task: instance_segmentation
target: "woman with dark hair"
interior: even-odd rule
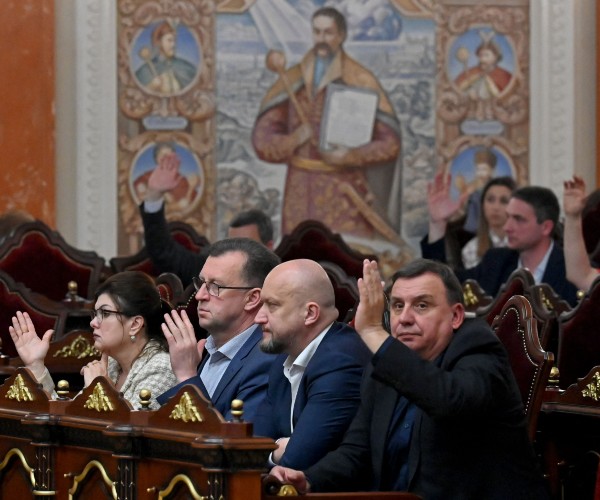
[[[505,247],[507,243],[504,228],[507,217],[506,208],[512,193],[516,188],[516,182],[510,177],[497,177],[488,181],[482,190],[481,199],[481,211],[476,236],[466,243],[461,252],[463,264],[466,269],[476,266],[488,249],[495,247]]]
[[[99,285],[95,293],[95,309],[91,311],[90,325],[93,329],[94,347],[102,353],[101,359],[93,361],[84,366],[81,371],[85,388],[99,375],[106,376],[136,409],[140,409],[139,392],[143,389],[149,389],[152,395],[150,408],[159,408],[156,397],[176,384],[177,380],[172,370],[166,342],[161,327],[164,315],[170,311],[170,306],[162,300],[152,278],[140,271],[128,271],[113,275]],[[54,394],[54,383],[44,363],[53,331],[49,330],[39,339],[29,315],[19,311],[13,318],[9,331],[19,355],[27,368],[31,371],[47,392]]]

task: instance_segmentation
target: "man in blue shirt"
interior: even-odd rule
[[[279,258],[263,245],[247,238],[231,238],[217,242],[210,246],[207,259],[199,274],[193,281],[197,291],[195,297],[198,302],[198,323],[210,334],[206,340],[197,341],[191,322],[184,309],[180,314],[175,310],[165,316],[163,331],[168,342],[172,368],[180,384],[156,398],[162,405],[184,385],[193,384],[199,387],[216,408],[227,418],[231,416],[231,400],[240,398],[244,403],[244,418],[252,422],[256,412],[266,393],[269,370],[275,357],[261,351],[259,344],[262,338],[261,328],[254,323],[255,316],[261,305],[260,293],[265,277],[279,262]],[[200,361],[205,347],[209,354]]]

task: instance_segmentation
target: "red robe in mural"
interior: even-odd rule
[[[365,172],[371,167],[388,164],[390,183],[400,150],[400,127],[394,111],[386,95],[373,74],[347,55],[343,50],[339,50],[325,72],[317,88],[313,88],[315,57],[311,50],[300,63],[286,71],[285,76],[312,128],[312,139],[296,148],[290,135],[303,123],[289,98],[283,81],[280,77],[264,98],[254,127],[252,141],[259,159],[273,163],[288,163],[282,214],[282,234],[289,233],[296,225],[306,219],[320,220],[335,232],[371,237],[378,233],[384,233],[385,217],[377,205],[384,207],[388,200],[375,200]],[[339,165],[330,165],[323,160],[319,148],[320,126],[325,102],[327,84],[336,83],[358,88],[369,89],[378,93],[378,108],[371,141],[363,146],[349,149]]]
[[[458,75],[455,82],[459,89],[465,92],[470,92],[475,96],[481,99],[488,99],[496,97],[504,91],[508,86],[512,78],[512,74],[504,69],[499,67],[495,67],[490,71],[484,71],[480,66],[475,66]]]

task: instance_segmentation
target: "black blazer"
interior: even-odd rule
[[[379,490],[381,482],[382,467],[387,438],[386,433],[399,395],[405,396],[417,406],[409,451],[409,490],[429,500],[442,499],[544,499],[548,496],[527,432],[525,417],[519,391],[511,371],[505,350],[487,323],[480,319],[467,320],[455,333],[449,346],[436,362],[425,361],[399,341],[394,341],[380,354],[376,354],[373,365],[366,373],[361,391],[362,399],[359,409],[339,448],[305,471],[313,491]]]
[[[506,282],[509,276],[518,267],[519,252],[508,248],[491,248],[486,252],[478,265],[469,269],[456,270],[455,273],[461,282],[470,278],[476,280],[489,295],[496,296],[502,284]],[[566,279],[566,270],[564,254],[559,244],[555,241],[543,276],[542,281],[550,285],[557,294],[572,305],[577,304],[576,287]],[[426,235],[421,241],[421,251],[424,258],[446,262],[445,245],[443,238],[433,243],[428,243]]]
[[[181,280],[185,288],[192,282],[192,277],[197,276],[205,263],[208,253],[208,247],[203,248],[198,254],[181,245],[172,238],[169,232],[163,206],[157,213],[145,213],[143,202],[139,207],[144,229],[145,246],[152,261],[160,273],[169,272],[176,274]]]

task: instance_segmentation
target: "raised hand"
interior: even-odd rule
[[[586,201],[586,188],[585,181],[580,177],[574,175],[572,180],[564,181],[564,187],[563,204],[565,215],[572,217],[578,217],[582,214]]]
[[[27,368],[31,370],[34,375],[37,379],[41,378],[45,370],[44,360],[49,348],[49,343],[55,330],[50,330],[46,331],[42,338],[38,336],[29,314],[25,312],[18,311],[12,318],[12,326],[9,326],[9,332],[19,356]]]
[[[159,163],[153,171],[148,179],[148,190],[146,200],[154,200],[159,198],[165,193],[174,189],[183,178],[179,171],[180,159],[176,153],[172,153],[163,156],[159,159]]]
[[[453,200],[450,194],[451,177],[449,173],[445,175],[440,172],[435,176],[433,181],[428,184],[427,194],[428,196],[428,205],[430,217],[433,222],[438,222],[442,221],[447,222],[454,214],[458,212],[468,197],[468,193],[464,193],[458,199]]]
[[[202,353],[206,340],[196,341],[195,332],[193,327],[185,310],[181,310],[181,316],[177,310],[173,310],[170,314],[164,314],[165,321],[161,326],[169,347],[169,351],[172,369],[179,382],[182,382],[191,378],[197,374],[197,368],[200,362]]]
[[[358,279],[359,299],[359,303],[356,312],[354,323],[355,328],[361,337],[363,341],[372,352],[376,352],[383,343],[389,336],[382,324],[382,318],[385,306],[384,293],[381,277],[378,268],[377,262],[365,259],[363,263],[363,277]]]

